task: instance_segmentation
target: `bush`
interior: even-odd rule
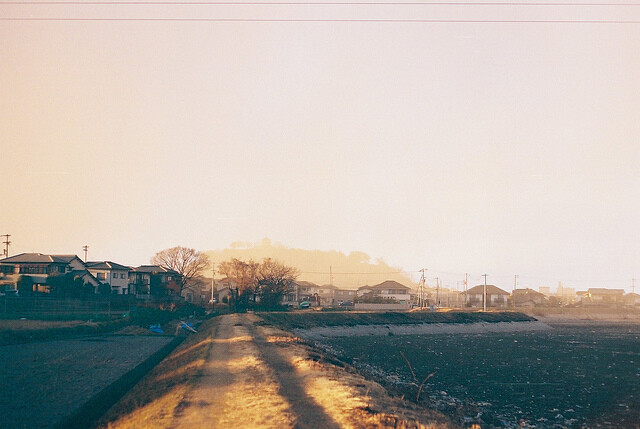
[[[152,324],[159,324],[163,325],[172,320],[186,318],[192,315],[202,317],[205,311],[203,307],[196,306],[187,302],[186,304],[174,307],[175,308],[155,308],[147,307],[137,308],[137,310],[131,314],[131,322],[142,327],[147,327]]]

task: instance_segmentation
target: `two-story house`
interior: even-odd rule
[[[509,297],[509,293],[493,285],[486,285],[486,304],[487,308],[492,307],[506,307]],[[467,290],[465,301],[468,305],[475,307],[484,307],[484,301],[485,285],[479,285]]]
[[[110,285],[113,294],[125,294],[129,293],[129,274],[130,268],[110,261],[88,262],[85,264],[88,271],[100,282]]]
[[[38,253],[23,253],[0,260],[0,283],[5,287],[10,286],[16,289],[18,280],[22,276],[27,276],[31,278],[33,285],[33,291],[48,293],[50,288],[47,284],[47,280],[50,276],[57,275],[63,275],[71,273],[77,278],[82,278],[84,282],[94,286],[94,292],[97,292],[98,280],[87,270],[83,261],[76,255],[50,255]]]
[[[384,298],[388,298],[396,301],[401,304],[410,304],[411,300],[411,288],[403,285],[398,282],[392,280],[388,280],[377,285],[371,286],[363,286],[357,289],[357,296],[363,296],[367,294]]]
[[[178,272],[156,265],[143,265],[135,268],[130,268],[129,275],[129,293],[134,293],[141,298],[147,297],[150,295],[180,295],[180,284],[181,276]]]

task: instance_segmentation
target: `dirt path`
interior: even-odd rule
[[[262,325],[260,319],[251,314],[221,316],[215,331],[209,359],[198,380],[179,406],[170,427],[181,428],[207,427],[312,428],[440,427],[449,427],[447,420],[436,413],[417,408],[389,397],[380,386],[344,369],[322,361],[322,357],[314,352],[290,334]]]

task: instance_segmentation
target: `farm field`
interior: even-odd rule
[[[52,427],[85,403],[86,401],[143,361],[170,341],[171,337],[135,336],[104,336],[77,338],[73,339],[0,346],[0,393],[0,409],[2,413],[0,420],[0,428],[39,428]]]
[[[322,340],[322,345],[395,393],[415,400],[419,385],[427,376],[434,374],[425,382],[420,399],[457,419],[462,427],[478,423],[483,427],[534,427],[541,428],[564,427],[572,428],[595,427],[640,428],[640,324],[601,324],[578,326],[558,326],[551,331],[480,334],[327,338]]]

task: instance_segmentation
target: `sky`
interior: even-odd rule
[[[640,6],[460,5],[321,4],[148,5],[6,4],[0,1],[0,168],[1,174],[0,234],[11,234],[10,254],[29,252],[83,254],[82,246],[89,245],[89,259],[143,265],[159,250],[178,245],[204,250],[222,249],[237,241],[258,242],[265,237],[295,248],[362,252],[412,273],[426,267],[429,280],[438,276],[451,288],[468,273],[476,284],[486,272],[489,283],[511,288],[517,273],[520,286],[610,287],[631,290],[632,277],[640,278]]]

